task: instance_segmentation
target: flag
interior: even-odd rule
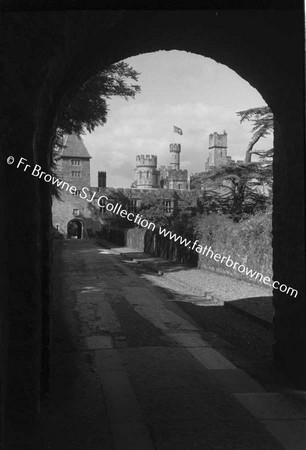
[[[183,133],[182,129],[175,126],[174,127],[174,132],[179,134],[182,135],[183,135]]]

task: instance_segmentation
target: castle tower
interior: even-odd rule
[[[227,134],[225,130],[222,134],[215,132],[214,133],[209,135],[209,149],[216,148],[228,149],[227,148]]]
[[[98,171],[98,187],[102,188],[106,188],[106,171]]]
[[[160,184],[160,174],[157,168],[157,155],[136,155],[136,169],[134,170],[135,178],[135,185],[139,188],[147,188],[145,189],[154,188],[158,188]]]
[[[171,156],[170,165],[173,171],[174,170],[180,170],[180,158],[181,148],[181,144],[173,143],[171,144],[170,145],[170,150]]]
[[[229,163],[231,158],[227,156],[227,134],[225,131],[221,134],[215,132],[209,135],[209,155],[207,161],[205,165],[205,170],[209,170],[215,167],[219,167],[225,165]]]

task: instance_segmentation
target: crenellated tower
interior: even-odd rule
[[[205,171],[209,170],[213,168],[223,166],[229,164],[232,158],[227,156],[227,134],[225,130],[222,134],[215,132],[209,135],[209,155],[207,161],[205,165]]]
[[[181,144],[173,143],[168,147],[170,147],[170,151],[171,155],[170,165],[172,170],[180,170],[180,158],[181,148]]]
[[[220,134],[216,132],[210,134],[209,137],[209,149],[217,148],[222,149],[227,149],[227,134],[225,130],[222,134]]]
[[[136,155],[136,169],[134,170],[135,180],[134,184],[135,184],[137,188],[158,188],[160,184],[160,174],[157,168],[157,155]]]

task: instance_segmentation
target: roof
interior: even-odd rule
[[[66,141],[64,147],[62,148],[61,157],[66,157],[87,158],[91,158],[91,157],[86,148],[83,141],[80,137],[75,134],[72,134],[67,136]]]

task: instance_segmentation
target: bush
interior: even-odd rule
[[[239,222],[235,222],[223,215],[213,214],[206,216],[201,216],[196,227],[198,238],[202,246],[211,246],[214,253],[218,253],[224,256],[230,256],[232,260],[244,265],[250,269],[255,270],[261,273],[265,276],[272,278],[272,227],[271,212],[258,213],[248,219]],[[199,253],[199,267],[202,267],[226,273],[239,278],[250,279],[244,275],[228,267],[223,263],[218,262]]]

